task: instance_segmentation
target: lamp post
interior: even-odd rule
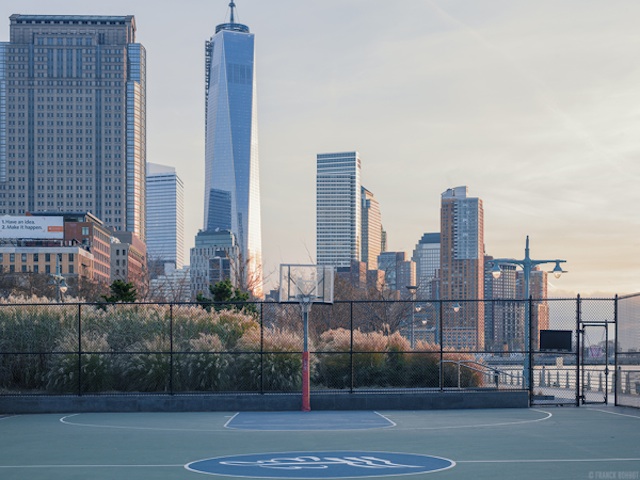
[[[529,373],[531,364],[530,351],[530,308],[529,304],[530,290],[530,277],[532,269],[537,266],[543,264],[555,263],[555,267],[550,273],[554,274],[555,278],[559,278],[562,273],[566,273],[559,264],[567,262],[561,259],[541,260],[534,260],[530,258],[529,249],[529,236],[526,237],[525,254],[524,259],[520,260],[505,258],[493,259],[494,266],[492,270],[492,274],[493,278],[498,279],[502,273],[499,264],[507,264],[519,266],[523,269],[524,277],[524,297],[526,301],[525,305],[524,348],[526,349],[523,375],[524,383],[524,387],[528,389],[530,385]]]
[[[64,278],[61,273],[60,260],[60,254],[56,254],[56,274],[50,274],[56,287],[56,299],[57,303],[61,303],[64,294],[68,290],[68,286]]]
[[[415,302],[416,298],[417,286],[413,285],[407,285],[406,287],[409,291],[411,295],[412,300],[411,309],[411,315],[410,336],[410,346],[412,350],[415,348]]]

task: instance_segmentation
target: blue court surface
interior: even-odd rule
[[[363,430],[393,427],[395,424],[388,418],[376,412],[365,411],[334,412],[330,411],[320,411],[316,412],[271,412],[266,415],[262,412],[242,412],[235,415],[226,423],[225,427],[242,430],[275,431],[329,431],[352,430]]]
[[[360,478],[402,477],[409,479],[536,479],[640,479],[640,410],[612,407],[555,407],[539,409],[500,409],[480,410],[345,412],[264,412],[134,413],[46,415],[21,415],[0,417],[0,480],[140,479],[179,480],[250,478],[279,479]]]

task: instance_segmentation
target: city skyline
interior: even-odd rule
[[[440,193],[451,186],[466,185],[484,201],[486,253],[498,257],[522,258],[526,234],[530,236],[533,258],[566,257],[568,274],[553,282],[549,292],[628,293],[640,290],[638,248],[640,235],[634,183],[640,173],[633,156],[640,148],[636,132],[640,124],[634,105],[640,104],[634,13],[640,13],[640,5],[624,0],[615,8],[595,1],[539,2],[525,6],[511,2],[407,1],[400,12],[402,29],[389,22],[390,4],[328,1],[316,6],[285,0],[275,7],[256,0],[238,1],[238,18],[258,35],[257,60],[260,124],[263,244],[266,275],[273,284],[278,264],[315,261],[315,154],[321,152],[358,150],[365,160],[362,183],[376,193],[389,237],[389,250],[410,252],[424,232],[438,231]],[[228,14],[227,1],[207,3],[190,0],[158,9],[155,2],[141,1],[131,4],[118,0],[106,5],[99,2],[62,1],[52,7],[49,2],[8,0],[0,6],[0,40],[7,41],[10,14],[136,15],[138,41],[147,48],[147,161],[174,166],[185,182],[187,247],[192,245],[203,218],[204,166],[203,47],[213,28]]]

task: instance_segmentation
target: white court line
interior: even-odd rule
[[[471,424],[451,426],[425,427],[398,427],[399,430],[451,430],[456,429],[479,428],[502,426],[520,425],[541,422],[550,419],[553,415],[552,413],[537,409],[531,409],[529,410],[545,414],[546,416],[541,418],[530,420],[522,420],[516,421],[481,424]]]
[[[604,410],[593,408],[589,408],[588,410],[598,411],[599,412],[608,414],[638,419],[640,419],[640,416],[619,413],[617,412],[612,412]]]
[[[224,425],[223,427],[228,429],[232,429],[232,427],[229,427],[229,423],[233,421],[239,414],[241,412],[238,412],[229,418],[229,419]]]
[[[0,416],[0,420],[5,420],[11,418],[17,417],[19,415],[2,415],[4,416]]]
[[[386,416],[376,411],[374,411],[375,414],[378,415],[383,418],[391,424],[391,427],[395,427],[398,425]],[[390,428],[388,427],[383,427],[386,428]]]
[[[82,414],[73,414],[62,417],[59,421],[65,425],[83,427],[149,431],[186,432],[219,432],[229,430],[239,431],[284,432],[289,432],[293,431],[298,432],[356,432],[391,429],[398,430],[448,430],[474,428],[483,428],[501,426],[508,426],[528,424],[540,422],[547,420],[553,416],[552,413],[536,409],[530,409],[533,411],[545,414],[545,417],[530,420],[526,420],[481,424],[471,424],[451,426],[427,427],[398,427],[396,423],[378,412],[374,412],[393,424],[386,426],[363,429],[348,429],[326,430],[311,429],[297,430],[270,430],[261,429],[257,430],[240,428],[229,427],[228,425],[240,412],[236,413],[224,424],[223,428],[211,429],[164,428],[160,427],[141,427],[121,425],[92,424],[69,421],[68,419]]]
[[[547,463],[549,462],[554,463],[572,463],[595,462],[631,462],[640,461],[640,458],[587,458],[583,459],[523,459],[501,460],[456,460],[456,463],[490,463]]]
[[[83,427],[101,428],[148,431],[163,431],[186,432],[217,432],[226,431],[222,428],[216,429],[197,429],[175,428],[144,427],[140,427],[121,425],[92,424],[73,422],[68,420],[69,418],[81,415],[82,414],[73,414],[62,417],[58,420],[65,425]]]

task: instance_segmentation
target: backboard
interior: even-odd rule
[[[303,265],[295,264],[282,264],[280,268],[280,288],[279,295],[280,303],[333,303],[334,266]]]

